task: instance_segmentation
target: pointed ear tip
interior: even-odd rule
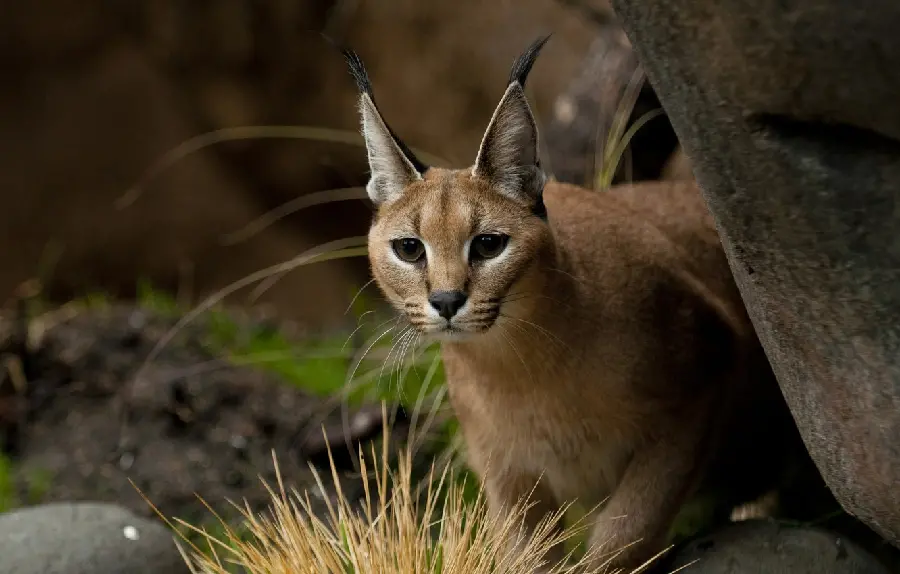
[[[356,72],[357,70],[365,72],[363,64],[360,58],[356,52],[350,48],[346,47],[342,45],[324,31],[318,31],[319,35],[332,47],[341,54],[352,71]]]
[[[363,62],[356,52],[348,48],[342,48],[341,51],[357,86],[358,91],[362,94],[368,94],[371,98],[372,89],[370,80],[367,71]]]
[[[528,76],[534,63],[544,46],[552,36],[552,32],[537,38],[516,60],[510,72],[509,83],[517,83],[524,88]]]

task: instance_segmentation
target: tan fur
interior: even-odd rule
[[[467,281],[473,312],[483,308],[490,297],[508,297],[496,322],[478,337],[442,343],[451,399],[462,426],[472,467],[483,476],[493,505],[510,504],[530,492],[542,475],[546,509],[574,498],[591,507],[611,496],[591,539],[616,547],[644,537],[617,562],[633,565],[657,549],[674,515],[694,487],[710,450],[717,410],[726,407],[738,376],[733,372],[755,340],[711,220],[694,184],[647,184],[599,193],[552,182],[543,191],[549,214],[549,226],[516,203],[486,188],[464,171],[432,170],[422,182],[410,187],[399,202],[381,209],[369,235],[373,272],[379,285],[415,325],[421,325],[430,282],[431,289],[464,289]],[[517,255],[487,277],[472,274],[462,256],[464,243],[473,232],[473,212],[482,213],[485,229],[509,231]],[[403,273],[388,262],[389,236],[421,236],[435,251],[426,271]],[[727,354],[720,370],[709,369],[708,353]]]
[[[515,70],[522,70],[521,59],[514,67],[513,79],[487,131],[475,167],[462,170],[430,169],[394,194],[395,200],[380,203],[368,239],[373,276],[386,296],[421,334],[440,337],[452,404],[461,423],[471,467],[483,478],[493,510],[500,513],[535,489],[536,506],[529,515],[529,529],[546,513],[573,499],[590,508],[604,501],[590,539],[614,551],[628,545],[612,562],[613,566],[636,567],[659,550],[678,510],[700,488],[716,482],[750,483],[748,470],[757,466],[755,430],[769,424],[759,406],[781,398],[748,318],[710,216],[694,182],[664,182],[618,187],[602,193],[544,180],[536,154],[537,133],[524,97]],[[485,232],[509,235],[507,247],[498,258],[480,262],[467,258],[467,242]],[[451,319],[442,318],[427,300],[435,291],[460,291],[469,297]],[[425,244],[427,255],[417,263],[402,262],[392,249],[392,240],[418,238]],[[722,499],[726,507],[761,493],[759,487],[742,485],[744,492]],[[541,194],[548,219],[539,218]],[[749,446],[747,456],[732,445]],[[549,559],[562,558],[558,548]]]

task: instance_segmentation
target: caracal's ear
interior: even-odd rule
[[[548,35],[535,41],[516,61],[511,69],[508,86],[494,114],[483,138],[473,169],[473,176],[487,179],[496,190],[511,198],[532,205],[540,204],[546,176],[541,168],[538,153],[538,133],[536,124],[525,95],[524,88],[527,77],[538,54],[548,39]]]
[[[428,169],[402,142],[383,119],[375,103],[370,81],[362,61],[351,49],[342,51],[359,90],[359,109],[361,117],[361,131],[366,144],[371,175],[366,187],[370,199],[377,205],[397,199],[408,185],[422,178],[422,174]]]

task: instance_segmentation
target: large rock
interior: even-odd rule
[[[687,574],[888,574],[887,568],[859,546],[835,534],[816,528],[782,526],[774,522],[753,520],[733,524],[687,543],[665,566],[665,572],[683,572]]]
[[[140,518],[115,505],[92,503],[57,503],[23,509],[0,515],[0,572],[22,574],[176,574],[189,572],[173,541],[173,534],[159,523]]]
[[[823,476],[844,507],[893,542],[900,545],[900,373],[900,236],[897,232],[900,194],[900,27],[900,3],[889,1],[859,3],[846,0],[669,0],[615,0],[615,8],[689,158],[717,224],[739,287],[804,439]]]

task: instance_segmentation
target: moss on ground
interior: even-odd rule
[[[24,496],[20,495],[15,483],[13,471],[14,463],[9,457],[0,453],[0,513],[24,506],[35,504],[41,501],[48,490],[53,478],[51,473],[44,471],[36,470],[31,472],[25,477],[26,489]]]
[[[345,394],[349,404],[358,404],[364,401],[398,403],[407,408],[414,408],[419,397],[433,393],[444,384],[444,371],[434,347],[412,357],[411,349],[387,335],[374,343],[370,342],[387,329],[387,323],[364,319],[373,309],[363,297],[356,297],[352,310],[358,322],[356,331],[328,337],[310,338],[300,341],[290,340],[274,326],[259,324],[243,324],[222,308],[211,308],[206,314],[209,346],[213,351],[226,357],[235,364],[251,365],[277,375],[287,382],[307,392],[322,396]],[[161,313],[182,314],[191,310],[178,304],[174,298],[146,282],[139,282],[137,293],[139,306]],[[354,350],[350,344],[354,341],[367,341],[368,354],[377,358],[359,361],[354,373]],[[94,305],[105,298],[94,294],[91,299]]]

